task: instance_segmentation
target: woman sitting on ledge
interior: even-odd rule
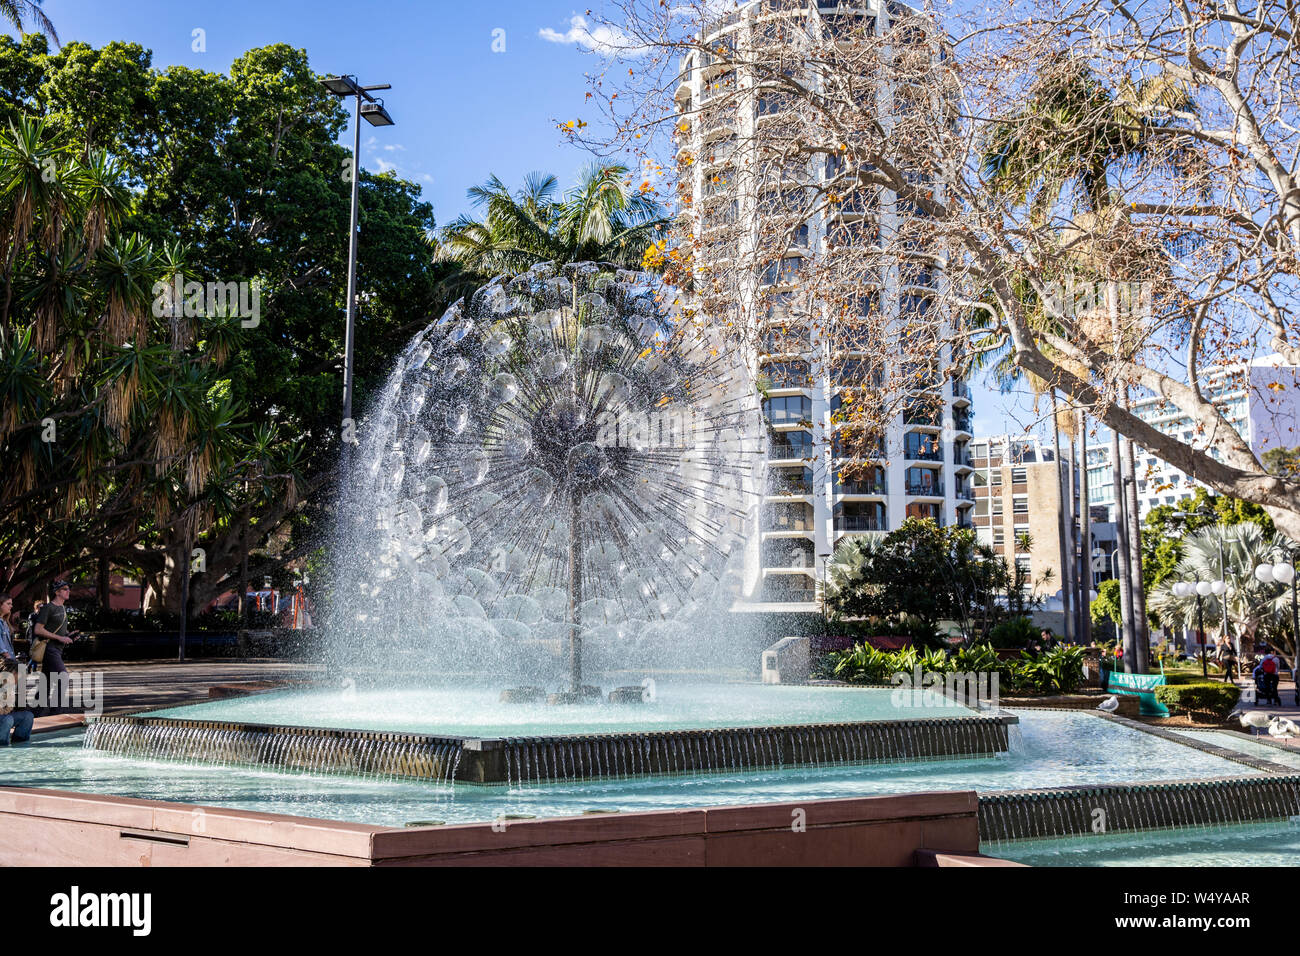
[[[12,658],[0,659],[0,746],[8,746],[10,742],[10,733],[12,729],[14,743],[25,743],[29,740],[34,720],[34,714],[30,709],[18,708],[18,663]]]

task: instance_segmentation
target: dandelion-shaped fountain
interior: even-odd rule
[[[456,305],[412,340],[371,409],[340,511],[336,545],[333,674],[361,676],[368,663],[378,672],[378,689],[298,692],[150,714],[104,717],[89,728],[85,745],[111,753],[333,773],[494,784],[937,759],[1005,752],[1013,717],[955,708],[930,713],[894,706],[888,691],[706,686],[702,691],[674,685],[674,699],[640,711],[613,705],[641,698],[641,687],[618,687],[593,720],[587,707],[535,707],[542,688],[508,688],[505,701],[481,694],[472,681],[521,678],[565,686],[550,702],[567,705],[599,696],[584,681],[589,670],[676,666],[712,634],[735,638],[720,623],[756,586],[757,512],[766,464],[758,393],[741,349],[697,316],[671,308],[648,276],[581,263],[537,266],[516,277],[498,279]],[[431,687],[456,676],[451,691]]]
[[[762,431],[756,397],[733,348],[663,303],[646,275],[581,263],[558,267],[544,263],[517,277],[497,280],[456,305],[408,347],[375,413],[343,515],[348,558],[341,580],[358,582],[361,596],[343,638],[379,645],[393,633],[435,667],[474,666],[492,673],[524,670],[545,678],[545,648],[566,647],[569,702],[583,695],[584,645],[635,658],[638,641],[666,624],[680,636],[682,623],[732,605],[744,588],[746,532],[753,525]],[[423,621],[412,632],[413,607]]]

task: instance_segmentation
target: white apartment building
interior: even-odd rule
[[[1229,369],[1211,369],[1202,385],[1234,429],[1259,456],[1272,449],[1300,446],[1300,376],[1296,367],[1283,364],[1280,356],[1272,355]],[[1175,505],[1194,496],[1200,482],[1142,448],[1135,446],[1135,471],[1140,519],[1144,519],[1151,509],[1163,505]],[[1149,395],[1134,400],[1132,412],[1161,431],[1219,458],[1216,436],[1198,433],[1190,418],[1160,397]],[[1108,431],[1090,440],[1087,455],[1089,504],[1105,508],[1112,521],[1116,519],[1110,436]]]
[[[876,367],[849,339],[826,332],[832,319],[795,314],[793,293],[803,264],[834,233],[839,244],[847,234],[870,246],[893,234],[904,211],[888,192],[869,202],[856,197],[800,226],[791,246],[759,278],[748,314],[757,315],[755,368],[769,430],[765,489],[757,527],[760,540],[748,578],[754,580],[757,609],[814,611],[825,559],[845,536],[888,532],[912,516],[971,527],[975,499],[970,483],[971,395],[966,381],[934,379],[933,388],[891,422],[877,444],[843,459],[833,420],[843,389],[914,371]],[[735,63],[710,51],[740,48],[773,12],[799,8],[810,30],[836,31],[865,26],[876,31],[914,12],[900,4],[851,0],[761,0],[724,17],[704,38],[705,49],[684,57],[676,98],[681,113],[694,121],[682,122],[679,148],[697,158],[679,184],[700,216],[699,236],[703,249],[720,232],[754,242],[759,197],[750,177],[736,175],[753,156],[771,112],[764,95]],[[878,286],[860,291],[890,317],[941,323],[934,297],[943,279],[940,269],[880,269]],[[824,182],[837,172],[828,161],[825,168],[799,169],[798,175]],[[721,88],[728,98],[725,110],[699,111]],[[938,366],[951,366],[951,348],[944,344]],[[854,478],[841,480],[849,464]]]

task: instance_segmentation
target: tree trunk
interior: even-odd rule
[[[1080,609],[1078,633],[1081,644],[1088,644],[1092,642],[1090,610],[1092,585],[1094,578],[1092,568],[1092,542],[1091,538],[1088,469],[1087,419],[1085,410],[1079,408],[1076,426],[1080,444],[1080,465],[1079,515],[1082,573],[1079,585],[1080,592],[1079,605]]]
[[[1115,502],[1114,517],[1117,534],[1117,545],[1113,570],[1120,586],[1120,607],[1122,631],[1123,658],[1126,671],[1135,672],[1135,653],[1136,641],[1133,635],[1133,606],[1131,598],[1129,568],[1130,561],[1129,526],[1127,519],[1128,504],[1120,452],[1121,440],[1118,433],[1111,429],[1111,455]]]
[[[191,548],[188,541],[183,541],[181,546],[180,565],[180,596],[179,619],[178,660],[183,661],[187,658],[185,648],[186,643],[187,623],[189,615],[189,585]]]
[[[1068,643],[1072,641],[1073,630],[1072,623],[1071,575],[1069,566],[1070,546],[1069,542],[1070,520],[1066,485],[1069,470],[1062,467],[1061,447],[1057,397],[1054,389],[1050,392],[1056,477],[1058,497],[1058,534],[1064,640]]]
[[[1135,646],[1135,663],[1138,673],[1146,673],[1149,663],[1150,645],[1142,571],[1141,526],[1139,515],[1134,448],[1132,441],[1126,440],[1123,444],[1126,453],[1127,517],[1131,554],[1128,568],[1133,615]]]
[[[107,557],[99,557],[97,564],[97,595],[99,607],[103,610],[107,611],[111,609],[110,577],[110,565]]]
[[[246,505],[241,518],[240,543],[240,549],[241,553],[238,589],[238,610],[241,626],[248,627],[249,611],[247,598],[248,590],[248,511]]]

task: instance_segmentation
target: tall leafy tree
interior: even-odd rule
[[[1161,505],[1151,509],[1144,520],[1142,530],[1143,572],[1144,586],[1148,594],[1175,574],[1186,553],[1185,543],[1188,537],[1204,528],[1219,525],[1226,527],[1249,523],[1257,525],[1267,538],[1275,534],[1274,523],[1262,507],[1242,500],[1212,494],[1199,486],[1192,497],[1176,505]]]
[[[883,536],[851,536],[842,541],[828,561],[824,600],[828,609],[838,617],[893,619],[906,616],[917,619],[928,633],[935,633],[941,620],[958,620],[967,639],[986,629],[994,615],[995,599],[1012,585],[1006,562],[989,547],[976,543],[972,530],[936,525],[933,521],[909,518],[896,530]]]

